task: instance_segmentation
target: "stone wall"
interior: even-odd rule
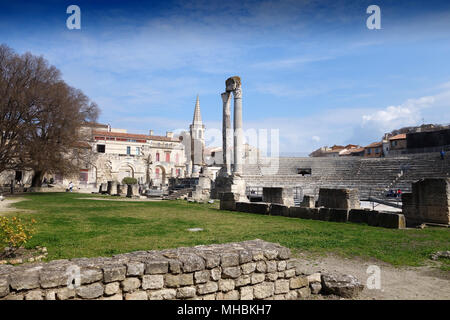
[[[359,193],[357,189],[336,189],[320,188],[319,192],[318,205],[320,207],[332,208],[345,209],[356,209],[360,208]]]
[[[294,205],[293,188],[291,187],[263,187],[263,201],[265,202],[290,206]]]
[[[426,222],[450,225],[450,178],[442,178],[440,179],[422,179],[412,184],[412,193],[404,193],[402,196],[402,200],[403,212],[407,220],[408,224],[416,224]]]
[[[346,222],[365,223],[371,226],[383,227],[388,228],[402,229],[406,227],[405,216],[402,214],[387,212],[380,212],[375,210],[363,209],[349,209],[327,208],[308,208],[292,206],[291,207],[278,204],[274,204],[258,202],[246,203],[248,202],[236,202],[236,211],[266,215],[281,216],[296,218],[318,220],[336,222]]]
[[[242,242],[155,251],[141,251],[117,255],[111,258],[82,258],[67,260],[57,260],[46,263],[37,263],[18,266],[0,265],[0,300],[45,300],[88,299],[126,300],[209,299],[223,300],[230,299],[236,300],[271,299],[297,299],[310,294],[309,281],[307,276],[298,274],[290,257],[290,250],[277,244],[270,243],[260,240]]]

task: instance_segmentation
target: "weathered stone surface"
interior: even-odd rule
[[[235,284],[234,280],[230,279],[223,279],[218,282],[219,290],[225,292],[229,291],[234,290],[235,286]]]
[[[127,268],[127,276],[138,276],[143,275],[145,270],[145,266],[144,263],[135,261],[131,261],[126,264]]]
[[[216,267],[216,268],[211,269],[211,279],[215,281],[218,281],[220,278],[221,280],[222,270],[220,267]]]
[[[309,283],[318,282],[320,283],[321,281],[321,273],[314,273],[309,275],[308,274],[307,279]]]
[[[52,269],[48,268],[48,269],[41,270],[40,275],[40,284],[42,288],[51,288],[66,285],[69,279],[69,274],[67,274],[65,268],[63,269]]]
[[[307,277],[299,276],[292,278],[288,281],[290,281],[290,288],[293,289],[297,289],[299,288],[308,286],[309,282]]]
[[[151,289],[158,289],[163,288],[164,284],[164,276],[162,275],[144,275],[142,278],[142,287],[144,290]]]
[[[266,280],[270,281],[274,281],[278,279],[278,272],[275,272],[271,273],[267,273],[266,276]]]
[[[227,267],[222,269],[222,278],[226,279],[231,278],[236,279],[234,278],[238,278],[241,274],[241,268],[239,267]]]
[[[212,293],[218,291],[218,286],[217,282],[206,282],[208,283],[204,284],[197,285],[197,293],[202,295]]]
[[[264,281],[266,277],[267,276],[263,273],[255,273],[251,275],[251,283],[254,284],[260,283]]]
[[[120,286],[119,282],[113,282],[105,285],[105,287],[104,294],[108,296],[114,295],[118,293],[120,288]]]
[[[0,298],[1,298],[9,294],[10,290],[9,289],[9,285],[8,278],[5,276],[0,276]]]
[[[252,261],[252,255],[249,251],[245,250],[243,250],[239,252],[240,265],[241,264],[243,264],[248,263]]]
[[[178,288],[176,294],[176,298],[180,299],[184,299],[191,298],[196,296],[196,288],[194,287],[181,287],[183,288]]]
[[[178,292],[174,289],[160,289],[162,290],[153,291],[149,291],[148,298],[151,300],[171,300],[176,298],[176,292]]]
[[[126,266],[122,265],[108,265],[103,268],[104,280],[105,283],[124,280],[126,276],[126,272],[127,270]]]
[[[270,206],[270,210],[269,214],[275,216],[283,216],[288,217],[289,215],[289,206],[278,204],[271,204]]]
[[[164,274],[168,272],[169,268],[169,264],[167,260],[147,260],[145,263],[145,274]]]
[[[184,274],[174,275],[168,274],[164,276],[166,286],[169,287],[175,288],[181,286],[194,284],[193,273],[188,273],[190,274]]]
[[[351,275],[347,275],[343,274],[334,273],[332,274],[322,274],[321,280],[322,288],[322,292],[326,294],[333,294],[347,298],[351,298],[356,296],[362,291],[364,286],[358,281],[358,279]]]
[[[205,269],[205,263],[203,259],[199,256],[194,254],[182,254],[184,255],[180,255],[180,260],[183,264],[182,268],[184,272],[191,272],[203,270]]]
[[[49,291],[45,293],[45,300],[56,300],[56,291],[52,291],[54,290],[50,291]]]
[[[405,218],[403,214],[394,213],[386,212],[380,212],[379,217],[379,226],[387,228],[402,229],[406,228],[406,223]]]
[[[224,267],[228,267],[235,266],[239,265],[239,254],[235,253],[223,253],[221,257],[221,266]]]
[[[256,263],[252,262],[248,263],[246,263],[241,265],[242,273],[243,274],[249,274],[255,271],[256,269]]]
[[[218,292],[216,295],[216,300],[239,300],[240,295],[239,292],[240,291],[234,290],[226,292]]]
[[[136,292],[128,293],[125,296],[125,300],[148,300],[148,296],[146,292],[144,291],[134,291]]]
[[[256,264],[256,271],[260,273],[265,273],[267,269],[266,262],[264,261],[258,261]]]
[[[82,298],[87,299],[94,299],[99,297],[103,295],[104,291],[104,287],[99,283],[96,283],[92,284],[78,287],[76,290],[77,295]]]
[[[288,269],[290,270],[285,270],[284,274],[285,276],[285,278],[291,278],[295,276],[296,274],[296,270],[294,269]]]
[[[141,281],[137,278],[127,278],[121,282],[121,286],[123,291],[126,292],[131,292],[137,289],[141,286]]]
[[[251,282],[251,276],[249,275],[243,275],[241,276],[235,280],[235,286],[238,287],[244,286],[250,284]]]
[[[274,295],[275,289],[275,287],[273,282],[264,282],[253,286],[253,293],[255,298],[258,299],[264,299]]]
[[[259,261],[264,260],[264,252],[260,250],[254,250],[252,253],[252,257],[253,261]]]
[[[60,288],[62,289],[58,289],[56,293],[57,300],[65,300],[69,299],[74,298],[76,293],[75,290],[76,289],[64,288]]]
[[[299,300],[300,299],[305,299],[309,297],[311,293],[311,292],[309,287],[305,287],[301,288],[297,290]]]
[[[286,270],[287,264],[287,262],[285,261],[279,261],[277,266],[277,270],[279,271],[283,271]]]
[[[277,271],[277,267],[278,265],[277,261],[266,261],[266,267],[267,265],[266,272],[270,273],[275,272]]]
[[[81,268],[80,272],[81,284],[88,284],[103,280],[103,273],[102,269],[98,268]]]
[[[123,300],[123,298],[122,294],[115,294],[115,295],[107,297],[100,298],[103,300],[112,300],[116,301]]]
[[[32,290],[34,291],[30,291],[25,294],[25,300],[44,300],[43,296],[43,292],[40,290]]]
[[[280,247],[278,250],[278,259],[283,260],[285,260],[289,259],[291,254],[290,249],[289,249],[285,247]]]
[[[312,282],[314,283],[310,283],[310,287],[312,295],[313,294],[319,294],[322,288],[322,286],[320,282]]]
[[[348,209],[330,209],[330,216],[329,221],[336,222],[347,222],[348,220]]]
[[[211,274],[209,270],[205,270],[201,271],[198,271],[194,273],[194,277],[195,281],[196,284],[205,283],[210,280]]]
[[[40,268],[34,268],[26,270],[24,272],[20,272],[20,271],[10,274],[9,281],[10,285],[12,289],[17,290],[34,289],[39,287],[40,286],[39,281],[39,272]]]
[[[181,271],[182,263],[180,261],[171,259],[170,261],[169,259],[169,271],[174,274],[178,274],[182,272]]]
[[[213,294],[209,294],[201,296],[201,299],[204,300],[216,300],[216,295],[214,292]]]
[[[253,287],[248,287],[249,286],[245,287],[241,287],[240,290],[240,296],[241,300],[253,300],[254,298],[253,291]]]
[[[5,300],[24,300],[24,295],[22,294],[11,294],[7,296],[6,295]]]
[[[289,292],[289,284],[290,284],[289,280],[276,280],[275,283],[275,294],[280,294]]]

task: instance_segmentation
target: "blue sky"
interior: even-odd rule
[[[199,93],[203,119],[208,129],[221,130],[221,93],[229,76],[240,75],[243,82],[243,116],[245,129],[279,129],[281,153],[287,155],[304,155],[322,145],[354,143],[364,145],[380,139],[383,133],[404,126],[425,123],[450,123],[450,2],[397,0],[385,1],[330,1],[308,0],[286,1],[165,1],[157,2],[129,1],[55,1],[0,1],[0,43],[5,43],[20,53],[28,51],[43,56],[62,71],[63,77],[70,85],[79,88],[101,107],[100,121],[133,132],[146,133],[150,128],[161,135],[170,130],[187,129],[192,118],[196,95]],[[81,30],[67,30],[66,25],[66,7],[76,3],[81,9]],[[376,3],[381,9],[381,30],[369,30],[366,26],[366,7]]]

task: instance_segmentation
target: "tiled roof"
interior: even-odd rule
[[[93,131],[93,135],[98,136],[110,137],[123,138],[135,139],[164,141],[173,142],[179,142],[179,140],[174,138],[171,138],[163,136],[153,136],[141,134],[123,133],[119,132],[97,131]]]
[[[365,147],[365,148],[369,148],[380,147],[382,146],[382,142],[376,142],[372,143]]]
[[[406,139],[406,134],[399,134],[394,136],[393,136],[388,139],[390,140],[397,140]]]

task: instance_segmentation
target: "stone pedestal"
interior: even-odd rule
[[[203,202],[207,202],[210,198],[211,183],[211,179],[208,177],[204,176],[200,176],[198,182],[198,183],[192,193],[192,198],[196,201]]]
[[[263,187],[263,201],[269,203],[279,204],[287,206],[294,206],[293,188],[291,187]]]
[[[107,193],[110,195],[116,195],[117,193],[117,182],[115,181],[108,181],[107,188]]]
[[[136,184],[132,185],[128,185],[127,190],[127,194],[126,196],[130,198],[139,197],[139,192],[138,185]]]
[[[359,193],[357,189],[336,189],[320,188],[319,192],[319,196],[318,203],[319,207],[333,208],[344,209],[360,209]]]
[[[406,193],[402,194],[402,199],[403,215],[404,213],[408,225],[413,225],[425,222],[447,225],[450,224],[450,178],[437,178],[433,179],[422,179],[412,184],[412,193]]]

